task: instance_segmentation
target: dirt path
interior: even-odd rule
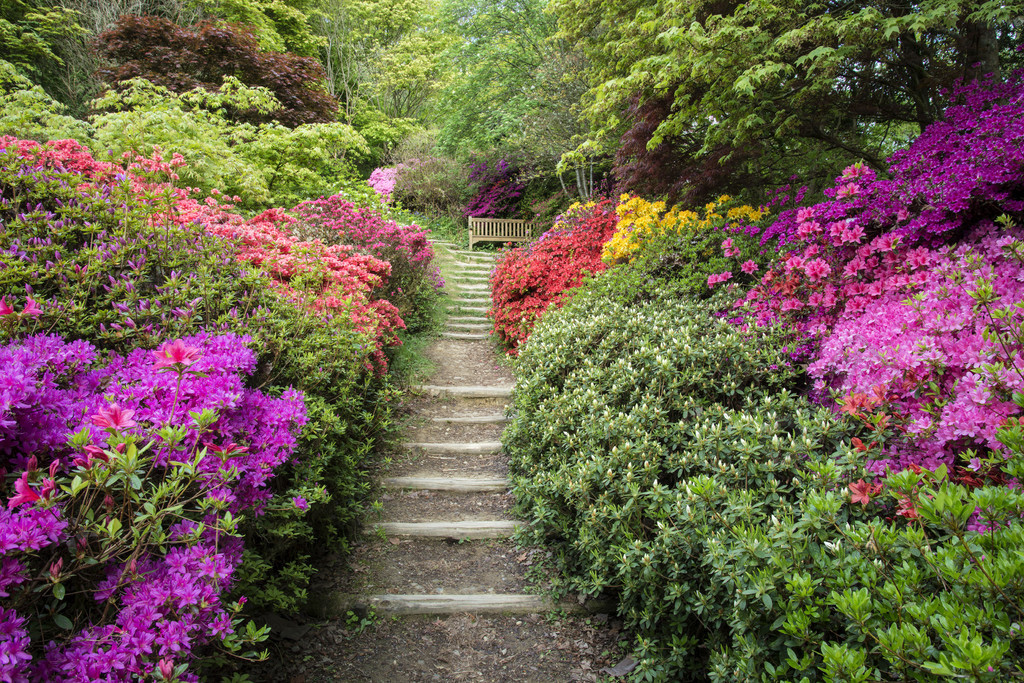
[[[407,445],[385,471],[378,509],[365,520],[365,534],[343,563],[320,570],[314,590],[324,620],[305,623],[279,622],[272,644],[270,661],[255,671],[260,680],[311,683],[331,681],[366,681],[393,683],[428,681],[544,682],[612,680],[599,672],[621,660],[619,625],[605,614],[568,613],[532,588],[528,576],[544,563],[544,550],[519,548],[508,538],[515,523],[507,487],[507,463],[498,443],[513,377],[499,362],[488,338],[489,325],[484,315],[489,300],[487,256],[449,250],[449,315],[447,331],[426,352],[436,371],[408,401]]]

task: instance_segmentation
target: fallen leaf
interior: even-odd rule
[[[388,539],[389,543],[396,546],[400,544],[401,543],[400,539],[392,537]]]

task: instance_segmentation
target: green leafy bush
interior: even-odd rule
[[[799,371],[785,364],[784,340],[765,330],[744,333],[709,314],[716,303],[652,297],[631,303],[592,296],[600,275],[562,309],[547,313],[520,352],[513,418],[504,434],[519,508],[529,522],[525,538],[553,545],[566,587],[589,595],[611,593],[618,599],[619,611],[636,633],[637,681],[823,681],[934,680],[941,675],[996,682],[1021,675],[1024,558],[1019,555],[1024,498],[1004,478],[1024,475],[1020,459],[1024,430],[1013,420],[999,434],[1015,453],[1006,465],[979,458],[977,478],[951,482],[945,472],[907,471],[878,481],[864,465],[902,433],[883,403],[844,414],[813,404],[789,391],[802,383]]]
[[[345,158],[367,153],[365,141],[349,126],[339,123],[304,124],[291,129],[275,123],[257,125],[232,121],[228,113],[236,108],[271,113],[281,106],[272,93],[264,88],[247,86],[228,76],[219,90],[210,92],[201,88],[179,94],[140,78],[125,82],[119,92],[111,91],[91,103],[99,113],[91,119],[95,127],[94,150],[118,154],[133,151],[147,156],[157,147],[167,155],[180,153],[188,165],[179,171],[183,185],[207,191],[216,190],[240,196],[242,205],[250,209],[293,205],[299,201],[333,193],[338,177],[344,177],[348,171]]]

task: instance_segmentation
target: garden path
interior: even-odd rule
[[[509,538],[517,522],[512,515],[506,463],[499,439],[514,378],[496,359],[485,314],[490,301],[488,280],[492,261],[488,254],[441,247],[439,256],[446,265],[449,314],[445,331],[425,352],[435,368],[432,376],[412,393],[405,451],[388,467],[378,510],[367,522],[368,533],[352,555],[318,608],[334,619],[317,625],[290,648],[286,680],[295,683],[330,681],[514,681],[518,682],[597,681],[601,668],[619,661],[618,625],[606,615],[569,614],[545,596],[527,592],[526,572],[543,561],[544,549],[519,549]]]

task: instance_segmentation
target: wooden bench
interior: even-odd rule
[[[521,242],[530,240],[541,231],[543,223],[516,219],[469,217],[468,233],[470,250],[476,242]]]

